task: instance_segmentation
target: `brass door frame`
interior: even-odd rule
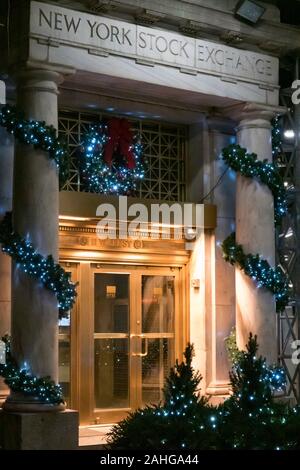
[[[78,295],[75,303],[72,309],[70,319],[70,332],[69,336],[70,344],[70,357],[71,361],[70,370],[70,403],[68,403],[68,407],[74,409],[79,409],[79,371],[78,367],[79,361],[79,342],[78,344],[79,337],[78,333],[79,321],[79,308],[80,288],[78,285]],[[77,283],[79,281],[80,263],[78,262],[61,262],[62,267],[71,274],[71,278],[73,282]],[[59,334],[58,337],[62,340],[65,335]]]
[[[141,334],[141,320],[141,283],[142,275],[154,275],[175,276],[175,301],[174,348],[176,357],[181,357],[186,339],[186,330],[185,325],[186,315],[183,306],[184,282],[185,278],[184,267],[156,267],[148,266],[100,265],[95,263],[83,262],[80,265],[80,273],[79,277],[80,287],[79,299],[80,307],[80,314],[77,325],[78,347],[77,356],[78,362],[77,367],[79,379],[78,396],[77,402],[80,413],[81,424],[110,423],[115,422],[126,416],[128,412],[138,407],[141,394],[141,385],[140,381],[141,369],[141,358],[132,354],[137,354],[137,341],[129,339],[130,351],[130,368],[129,372],[130,384],[130,408],[101,410],[94,408],[94,384],[93,380],[94,372],[94,277],[95,273],[117,273],[129,275],[130,308],[130,327],[129,336]],[[151,336],[159,337],[159,333],[155,333]],[[134,395],[131,390],[137,391]],[[119,336],[115,333],[114,338]],[[104,333],[105,337],[110,336]],[[151,333],[146,335],[150,337]]]

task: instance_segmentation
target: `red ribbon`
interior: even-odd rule
[[[128,169],[134,169],[136,165],[133,150],[132,148],[133,144],[133,135],[130,129],[130,124],[126,119],[122,119],[112,118],[108,123],[108,130],[109,140],[105,147],[104,158],[106,163],[110,166],[112,165],[113,155],[114,152],[118,152],[126,158]]]

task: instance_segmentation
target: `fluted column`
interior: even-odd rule
[[[275,262],[275,239],[274,216],[274,203],[273,196],[269,188],[254,178],[247,178],[238,174],[237,179],[236,204],[236,241],[243,246],[245,253],[258,254],[269,262],[274,268]],[[277,361],[276,320],[276,313],[274,295],[264,288],[258,288],[254,281],[244,274],[237,267],[236,272],[236,325],[238,346],[244,350],[250,332],[258,335],[259,351],[271,363]],[[251,103],[247,103],[240,106],[232,108],[232,115],[239,123],[237,129],[237,143],[249,151],[257,154],[258,159],[272,161],[271,119],[277,114],[284,112],[284,108],[278,108]]]
[[[55,163],[49,159],[47,153],[31,146],[16,143],[16,149],[14,171],[13,224],[16,231],[24,237],[28,237],[31,242],[38,252],[45,256],[52,254],[55,260],[58,261],[58,221],[59,199],[58,172]],[[14,356],[20,365],[26,362],[33,374],[40,376],[49,376],[56,381],[58,377],[58,311],[56,295],[43,287],[41,283],[24,273],[13,262],[12,278],[12,351]],[[53,71],[41,70],[27,70],[20,75],[18,80],[17,101],[18,107],[24,111],[28,119],[36,119],[57,127],[58,112],[57,105],[58,85],[61,81],[61,75]],[[12,393],[5,405],[6,409],[19,409],[34,408],[32,401],[43,409],[48,408],[34,400],[21,396]]]

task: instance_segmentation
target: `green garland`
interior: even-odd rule
[[[59,170],[59,176],[61,187],[68,177],[70,160],[68,148],[66,143],[61,142],[57,135],[56,129],[52,126],[46,125],[45,122],[32,120],[26,120],[23,113],[17,110],[16,106],[5,105],[0,111],[0,126],[6,128],[9,133],[13,134],[18,141],[24,144],[33,145],[35,149],[40,149],[47,152],[50,159],[54,160]]]
[[[9,336],[6,336],[1,339],[5,344],[6,361],[5,364],[0,363],[0,375],[3,377],[6,384],[12,390],[16,392],[20,392],[29,396],[39,397],[42,402],[56,405],[57,404],[64,403],[61,387],[48,377],[38,378],[30,373],[26,364],[25,363],[23,368],[19,368],[16,362],[11,355],[11,342]]]
[[[44,287],[54,292],[58,300],[59,316],[63,317],[73,306],[76,296],[76,285],[71,282],[69,276],[60,265],[56,264],[52,256],[44,257],[35,251],[29,240],[23,238],[13,230],[11,218],[11,214],[7,214],[0,225],[0,242],[2,246],[2,251],[10,255],[24,272],[35,278],[40,280]],[[68,176],[69,164],[69,154],[67,146],[58,139],[55,128],[40,121],[26,120],[23,113],[21,113],[14,107],[7,105],[0,110],[0,126],[4,127],[22,143],[47,152],[50,159],[54,160],[59,170],[60,186],[64,183]],[[39,378],[30,374],[28,367],[19,368],[16,362],[12,357],[10,351],[10,340],[5,338],[7,364],[0,364],[0,374],[5,378],[5,382],[12,390],[39,397],[43,401],[53,405],[63,402],[61,389],[49,377]]]
[[[13,230],[11,213],[7,213],[0,224],[0,242],[2,245],[2,251],[6,253],[12,257],[22,271],[35,278],[40,280],[47,289],[53,291],[57,297],[58,301],[59,314],[59,318],[66,317],[69,311],[72,307],[76,298],[76,284],[72,283],[70,279],[70,275],[58,264],[56,264],[52,256],[44,257],[41,254],[37,253],[29,241],[23,238]]]
[[[223,253],[224,259],[232,265],[237,264],[242,271],[256,282],[258,287],[264,287],[270,291],[275,296],[276,304],[276,309],[278,312],[283,311],[288,304],[289,300],[289,294],[288,279],[279,267],[273,268],[269,265],[268,261],[261,258],[259,255],[245,254],[242,246],[236,243],[235,237],[235,233],[233,233],[227,237],[222,244]]]
[[[235,171],[246,177],[259,179],[264,184],[268,186],[274,197],[274,205],[275,219],[276,225],[280,223],[282,218],[287,212],[286,191],[280,174],[276,165],[265,160],[263,161],[257,159],[257,155],[254,153],[249,154],[246,150],[238,145],[233,144],[223,149],[222,154],[223,159],[228,165],[231,168]]]
[[[222,246],[224,259],[233,265],[237,264],[244,273],[256,281],[258,287],[264,287],[270,291],[275,297],[276,303],[276,310],[279,312],[283,311],[289,302],[289,292],[288,279],[279,266],[275,268],[271,267],[267,260],[261,258],[259,255],[245,254],[242,246],[236,243],[234,232],[224,240]],[[222,150],[222,154],[223,160],[235,171],[248,178],[256,178],[264,184],[268,186],[274,197],[274,206],[275,224],[279,224],[282,218],[287,212],[286,191],[280,174],[276,165],[265,160],[263,161],[257,160],[257,155],[254,153],[250,154],[243,148],[238,145],[230,145]],[[273,120],[272,135],[272,154],[277,156],[281,150],[281,145],[280,132],[278,118]]]

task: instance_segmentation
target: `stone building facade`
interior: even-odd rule
[[[51,376],[62,383],[69,408],[79,411],[80,424],[112,423],[143,404],[160,399],[165,374],[190,340],[195,346],[194,366],[203,374],[202,389],[215,402],[228,394],[228,361],[224,340],[235,325],[239,345],[243,347],[250,331],[258,335],[262,353],[272,362],[277,360],[276,319],[273,297],[223,261],[220,244],[234,229],[246,252],[259,253],[274,266],[275,260],[274,212],[272,195],[266,187],[228,171],[221,157],[222,149],[235,141],[263,159],[271,160],[271,119],[286,110],[279,106],[279,57],[300,44],[296,28],[280,24],[279,11],[268,3],[262,20],[254,26],[242,23],[234,16],[235,0],[91,1],[23,1],[11,2],[9,35],[0,91],[0,103],[16,103],[29,117],[54,125],[67,140],[73,156],[70,179],[59,193],[56,168],[42,152],[17,143],[2,129],[0,135],[0,214],[12,209],[15,228],[24,235],[29,234],[33,244],[44,255],[52,253],[79,284],[77,301],[69,319],[57,324],[57,308],[54,296],[18,270],[5,255],[0,255],[0,334],[11,329],[15,356],[19,362],[26,360],[36,375]],[[146,157],[146,177],[136,198],[129,198],[129,203],[142,202],[148,206],[156,200],[169,204],[189,202],[200,206],[202,215],[201,235],[190,249],[184,239],[150,239],[143,235],[127,240],[99,240],[96,233],[97,207],[104,202],[118,207],[118,198],[83,192],[75,155],[88,124],[111,116],[125,117],[140,136]],[[39,420],[44,405],[28,403],[21,397],[7,397],[8,391],[0,381],[0,395],[14,413],[33,410]],[[64,420],[76,420],[77,414],[65,411],[57,422],[48,418],[47,427],[62,427]],[[26,419],[22,413],[19,433]],[[161,235],[165,226],[158,223]]]

